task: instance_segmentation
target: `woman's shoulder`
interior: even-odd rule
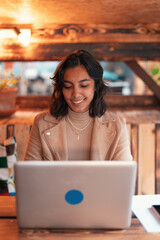
[[[56,119],[54,116],[53,117],[49,111],[45,111],[41,113],[40,113],[35,116],[34,122],[38,123],[45,122],[53,123],[57,123],[61,120],[60,119]]]
[[[50,112],[47,111],[44,111],[40,113],[35,116],[35,119],[41,119]]]
[[[102,123],[103,123],[107,122],[105,123],[112,122],[124,124],[125,123],[125,119],[121,116],[120,115],[119,113],[110,111],[106,111],[102,117],[100,118]]]

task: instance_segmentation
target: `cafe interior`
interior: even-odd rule
[[[14,152],[13,161],[15,156],[17,161],[23,161],[32,125],[36,115],[48,109],[53,88],[51,79],[57,66],[63,60],[65,56],[79,49],[88,50],[100,63],[104,70],[103,77],[106,84],[110,87],[110,91],[105,97],[108,109],[125,118],[129,137],[132,156],[137,165],[137,171],[135,191],[134,195],[160,195],[160,61],[160,0],[133,1],[111,0],[81,0],[77,1],[69,0],[58,1],[54,0],[20,0],[16,1],[10,0],[3,0],[0,5],[0,107],[0,142],[2,146],[9,138],[14,137],[16,146],[16,152]],[[49,230],[20,230],[17,224],[16,203],[16,194],[0,194],[0,239],[67,239],[71,238],[84,239],[136,239],[159,239],[160,235],[156,233],[147,233],[137,217],[133,214],[130,228],[125,230],[107,230],[85,229],[59,230],[55,229]],[[4,87],[6,80],[10,89]]]

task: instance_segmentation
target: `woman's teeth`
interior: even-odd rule
[[[84,99],[83,99],[79,101],[71,101],[75,104],[78,104],[82,102]]]

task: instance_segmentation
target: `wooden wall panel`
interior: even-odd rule
[[[139,148],[138,155],[138,194],[155,194],[155,124],[139,124],[139,132],[138,136],[139,140],[139,145],[138,150]]]
[[[131,140],[131,124],[127,123],[127,129],[129,137],[130,142]]]
[[[132,124],[131,127],[131,151],[133,158],[133,160],[137,162],[137,172],[136,181],[135,194],[139,193],[138,192],[138,175],[139,171],[138,160],[138,149],[139,151],[138,146],[138,124]]]
[[[132,124],[131,127],[131,150],[133,158],[133,160],[137,162],[138,164],[138,125],[136,124]]]
[[[18,160],[20,161],[24,160],[24,155],[26,150],[27,142],[28,144],[28,139],[30,131],[30,125],[26,125],[20,124],[22,125],[15,125],[15,135],[16,139],[19,144],[18,143],[17,148]]]
[[[6,127],[6,138],[7,138],[11,137],[15,135],[15,130],[14,132],[15,127],[14,124],[8,124]]]
[[[0,144],[3,143],[6,138],[6,126],[4,125],[0,125]]]
[[[156,150],[156,177],[155,175],[156,179],[156,193],[159,194],[160,194],[160,124],[157,124],[156,127],[156,146],[155,144]]]

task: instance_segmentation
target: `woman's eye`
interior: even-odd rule
[[[66,89],[70,89],[72,87],[70,86],[66,86],[64,85],[65,90]]]
[[[84,88],[88,86],[89,85],[83,85],[80,87]]]

